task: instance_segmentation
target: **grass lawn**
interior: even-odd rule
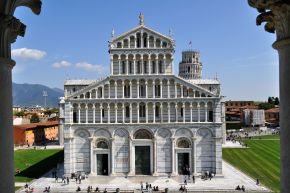
[[[20,170],[20,173],[15,175],[15,181],[18,182],[27,182],[32,180],[38,178],[51,169],[55,167],[56,167],[57,163],[62,162],[63,160],[63,150],[58,150],[60,149],[55,150],[51,149],[47,150],[38,150],[30,149],[28,150],[18,150],[14,152],[14,160],[15,170],[18,169]]]
[[[259,179],[261,183],[272,190],[276,192],[280,192],[280,141],[278,136],[266,136],[262,137],[263,140],[258,139],[246,140],[242,141],[247,144],[249,148],[240,149],[228,148],[223,148],[223,159],[239,169],[250,176],[255,179]]]

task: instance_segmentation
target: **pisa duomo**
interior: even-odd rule
[[[66,80],[64,86],[65,92],[60,101],[60,126],[64,147],[64,172],[69,175],[74,172],[83,171],[93,175],[132,176],[139,175],[170,176],[189,174],[198,175],[206,171],[213,172],[218,175],[222,174],[222,146],[224,135],[224,108],[220,91],[220,83],[218,79],[202,79],[202,65],[199,51],[189,50],[182,52],[182,60],[179,64],[179,76],[173,74],[173,57],[175,50],[175,43],[171,35],[164,35],[145,26],[143,15],[140,15],[139,25],[129,31],[117,36],[112,31],[112,37],[109,43],[110,67],[110,76],[100,80]]]

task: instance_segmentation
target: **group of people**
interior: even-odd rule
[[[187,190],[185,186],[186,185],[182,186],[182,184],[179,190],[179,191],[186,192],[187,192]]]
[[[46,192],[49,193],[50,191],[50,186],[44,188],[46,189],[42,192]]]
[[[243,184],[241,187],[238,185],[235,190],[237,190],[245,192],[245,186]]]
[[[145,189],[144,188],[142,180],[140,183],[142,193],[144,189],[145,190],[146,190],[149,191],[147,190],[155,191],[159,191],[159,187],[157,186],[153,186],[153,187],[152,189],[152,185],[147,182],[145,184]]]
[[[201,179],[207,180],[207,179],[211,180],[216,174],[215,172],[211,172],[208,171],[204,172],[204,173],[201,177]]]
[[[33,187],[29,187],[27,183],[24,185],[25,191],[25,193],[31,193],[35,190],[34,189]]]
[[[87,189],[87,193],[98,192],[100,192],[99,188],[97,186],[93,192],[93,187],[92,186],[88,186]],[[78,186],[76,190],[76,192],[80,192],[81,190],[80,186]],[[107,189],[105,188],[103,192],[103,193],[107,193]]]

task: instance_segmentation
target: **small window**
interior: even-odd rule
[[[122,61],[122,73],[125,74],[126,72],[126,68],[125,61]]]
[[[182,118],[183,116],[183,108],[179,109],[181,110],[180,113]]]
[[[102,116],[103,118],[105,114],[105,110],[103,109],[102,109]]]
[[[130,116],[130,110],[129,106],[126,106],[126,117],[129,118]]]
[[[156,68],[155,61],[152,61],[152,73],[155,74],[156,72]]]
[[[158,119],[159,115],[159,106],[156,106],[155,109],[155,117],[157,117]]]

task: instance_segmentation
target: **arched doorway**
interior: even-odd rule
[[[152,143],[153,135],[148,130],[144,129],[139,129],[141,130],[136,131],[134,135],[135,156],[135,174],[138,175],[149,175],[151,174],[152,164],[153,163],[151,157],[152,159]]]

